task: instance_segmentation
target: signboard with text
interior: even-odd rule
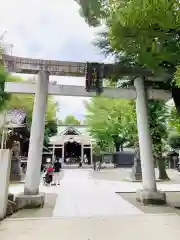
[[[103,91],[103,87],[104,69],[104,64],[94,63],[87,63],[86,66],[85,72],[86,84],[85,84],[87,92],[88,91],[92,91],[99,92],[99,93]]]

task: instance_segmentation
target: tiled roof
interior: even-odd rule
[[[77,142],[82,143],[86,145],[89,145],[91,142],[89,137],[82,135],[61,135],[59,136],[52,136],[50,139],[50,144],[56,144],[56,145],[65,143],[66,142]]]
[[[61,144],[61,143],[66,141],[70,138],[75,141],[82,142],[85,144],[89,144],[89,141],[93,143],[94,141],[94,140],[90,135],[87,130],[87,129],[86,125],[59,125],[58,127],[58,131],[56,136],[51,137],[50,140],[51,144]],[[69,131],[73,131],[76,132],[77,135],[67,135],[65,134]]]
[[[69,128],[71,128],[83,135],[90,136],[87,130],[87,129],[86,125],[59,125],[58,128],[58,135],[63,135],[66,131],[67,129],[67,132]]]

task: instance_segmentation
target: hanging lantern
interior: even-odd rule
[[[104,69],[104,64],[96,63],[89,63],[89,61],[86,65],[85,73],[86,79],[86,83],[85,85],[86,91],[91,92],[89,91],[100,93],[103,91],[103,87]]]

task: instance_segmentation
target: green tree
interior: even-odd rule
[[[180,135],[178,133],[174,133],[170,135],[169,135],[168,139],[168,143],[171,148],[175,150],[180,149]]]
[[[32,120],[33,107],[34,99],[34,95],[32,94],[9,94],[8,100],[5,103],[5,107],[3,107],[7,110],[12,109],[21,109],[25,111],[27,119],[27,123],[29,127],[30,128]],[[44,146],[48,146],[49,141],[49,137],[56,135],[57,131],[56,114],[56,110],[57,104],[56,104],[51,96],[49,96],[48,99],[47,103],[46,118],[44,136]],[[23,79],[19,77],[11,76],[13,75],[8,75],[7,81],[12,82],[23,82]]]
[[[109,3],[110,11],[107,20],[109,41],[115,51],[122,52],[127,55],[133,55],[138,63],[155,71],[167,71],[171,74],[175,71],[175,67],[178,65],[180,53],[179,40],[180,36],[179,29],[179,20],[180,14],[179,9],[180,5],[179,1],[173,0],[165,0],[155,1],[145,0],[147,1],[139,0],[132,1],[127,1],[121,2],[116,1],[116,4]]]
[[[119,100],[94,97],[90,102],[85,104],[86,109],[85,122],[90,133],[92,137],[96,139],[97,143],[101,148],[102,150],[112,143],[116,146],[116,151],[122,150],[125,143],[129,142],[133,142],[137,134],[136,129],[136,123],[133,105],[132,105],[130,101],[126,100]]]
[[[105,8],[107,6],[106,2],[108,1],[100,0],[80,0],[75,0],[80,6],[80,14],[84,19],[85,17],[86,22],[91,26],[97,27],[97,26],[101,24],[101,19],[105,18],[106,13]]]
[[[174,131],[175,131],[180,134],[180,118],[176,111],[175,107],[173,106],[171,109],[169,121],[169,124],[173,132]]]
[[[0,66],[0,112],[5,108],[6,104],[10,97],[10,95],[8,93],[4,92],[4,87],[6,80],[7,82],[8,77],[8,73],[5,72],[2,66]]]
[[[9,94],[9,99],[10,100],[6,101],[6,110],[14,108],[15,109],[21,109],[25,111],[27,115],[27,123],[31,126],[33,107],[34,99],[34,95],[32,94]],[[47,104],[46,117],[46,121],[50,121],[54,119],[55,121],[56,117],[56,107],[57,105],[51,96],[49,96],[48,99]],[[12,82],[23,82],[24,80],[22,78],[9,75],[7,81]]]
[[[169,144],[171,148],[176,149],[180,149],[180,118],[176,111],[175,107],[173,106],[171,109],[170,114],[169,123],[168,121],[170,128],[170,133],[168,139],[168,144]]]
[[[5,83],[7,81],[8,81],[9,76],[8,72],[5,71],[4,66],[3,56],[4,50],[3,39],[4,41],[4,36],[6,32],[6,31],[0,35],[0,112],[4,109],[8,100],[9,100],[10,94],[9,94],[4,91]]]
[[[109,6],[108,1],[104,0],[83,0],[74,0],[79,4],[80,8],[80,14],[90,26],[96,27],[102,24],[102,20],[106,19],[108,15],[108,10]]]
[[[108,40],[113,51],[118,54],[121,58],[129,58],[129,56],[134,59],[135,63],[143,67],[147,67],[155,72],[169,72],[168,82],[171,82],[173,76],[180,61],[180,47],[179,43],[180,37],[179,21],[180,15],[180,2],[176,0],[162,0],[158,1],[154,0],[145,0],[112,1],[98,0],[100,1],[91,0],[87,1],[79,0],[78,2],[81,8],[81,12],[84,12],[83,16],[88,23],[92,26],[96,26],[103,23],[106,25]],[[96,22],[94,25],[94,18]]]
[[[166,105],[163,101],[159,101],[151,100],[152,101],[148,101],[149,119],[149,121],[151,133],[153,144],[153,149],[154,155],[159,171],[159,178],[162,179],[168,179],[168,178],[165,167],[165,162],[162,156],[163,154],[163,143],[167,138],[167,122],[169,119],[169,113],[168,109]],[[111,47],[106,35],[105,33],[102,37],[97,40],[96,44],[105,51],[106,54],[114,53],[112,48]],[[139,65],[135,62],[135,59],[131,56],[123,56],[125,57],[119,59],[119,63],[128,66],[135,66]],[[119,82],[119,86],[124,87],[129,87],[133,84],[133,80],[127,80],[124,77],[124,81],[120,80]],[[117,52],[115,57],[119,58],[119,56]],[[159,86],[154,86],[157,87]],[[176,114],[177,116],[177,111]]]
[[[63,125],[63,121],[60,119],[58,119],[58,125]]]
[[[2,67],[0,63],[0,113],[1,115],[4,110],[5,110],[6,106],[7,103],[10,97],[10,95],[4,91],[4,87],[6,80],[7,82],[8,75],[4,70],[3,65]],[[3,127],[4,123],[2,121],[1,125],[2,124],[0,127],[0,139],[1,139],[3,132]],[[1,47],[0,50],[1,52]]]
[[[97,11],[97,5],[88,5],[84,6],[81,1],[79,3],[82,9],[86,9],[86,13],[88,13],[87,9],[91,10],[91,15],[84,14],[84,18],[88,19],[88,23],[95,26],[90,20],[91,17],[97,20],[97,23],[101,24],[102,19],[106,25],[107,30],[99,34],[100,38],[96,43],[104,53],[114,55],[115,59],[120,65],[129,66],[134,66],[147,67],[151,69],[155,72],[167,71],[169,73],[168,84],[163,83],[163,87],[169,87],[169,83],[172,82],[172,78],[179,61],[179,35],[179,2],[174,0],[147,1],[140,0],[128,1],[108,1],[100,0],[101,4],[101,15]],[[166,135],[166,130],[167,114],[167,110],[164,103],[157,101],[151,101],[149,104],[149,112],[150,124],[153,142],[154,153],[159,169],[159,178],[164,179],[168,178],[165,169],[165,164],[162,158],[162,142]],[[133,81],[127,81],[122,84],[126,87],[132,84]],[[120,77],[116,75],[113,80],[117,81]],[[159,85],[153,83],[154,87],[159,87]],[[179,76],[177,71],[175,77]],[[88,2],[94,2],[92,0]]]
[[[44,138],[44,146],[48,147],[49,142],[49,138],[57,134],[57,125],[58,127],[57,122],[56,120],[50,120],[48,121],[47,121],[45,125]]]
[[[169,179],[168,175],[167,174],[165,166],[165,162],[163,158],[163,141],[168,139],[167,138],[167,121],[169,117],[168,109],[166,105],[163,101],[152,100],[148,102],[149,117],[149,121],[152,139],[154,156],[157,165],[159,170],[159,179]]]
[[[69,116],[66,116],[64,120],[62,122],[63,124],[72,125],[80,125],[80,121],[77,119],[72,115],[67,115]]]

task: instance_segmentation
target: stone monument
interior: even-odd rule
[[[131,181],[141,181],[142,179],[142,173],[141,164],[140,155],[139,146],[136,146],[135,150],[134,163],[132,169],[132,171],[130,177]]]
[[[18,141],[14,141],[12,147],[12,153],[11,168],[10,181],[19,181],[21,180],[21,176],[20,159],[19,155],[20,153],[20,142]]]

